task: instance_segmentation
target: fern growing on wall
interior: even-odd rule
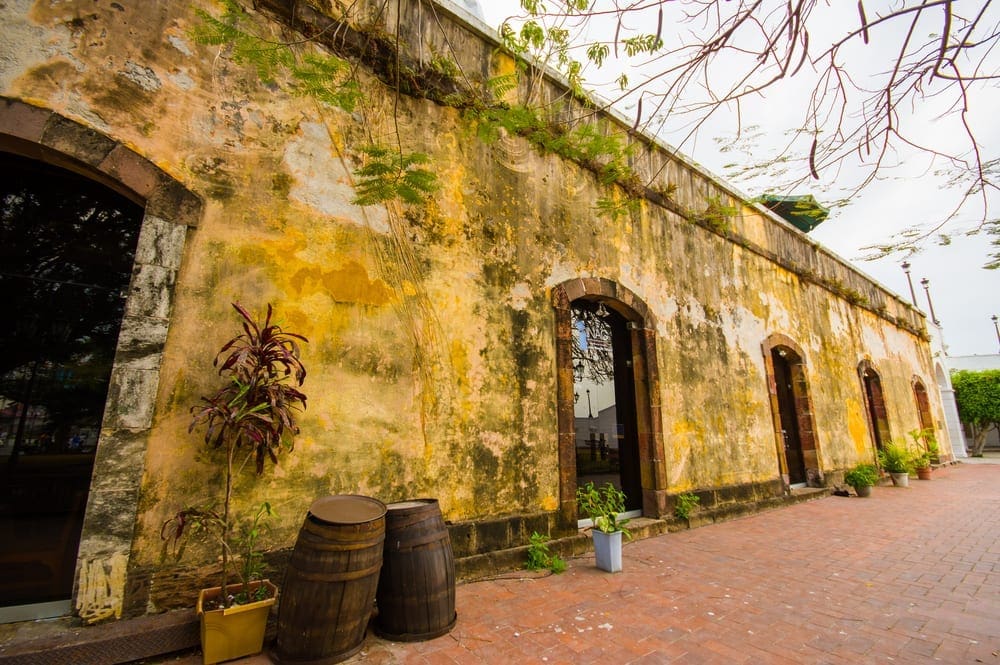
[[[377,204],[397,198],[407,203],[417,204],[422,202],[427,194],[434,191],[437,187],[435,174],[419,166],[430,161],[426,154],[416,152],[402,153],[383,146],[370,145],[360,149],[368,157],[365,164],[354,171],[358,179],[356,187],[357,196],[353,199],[353,203],[364,206]]]
[[[288,42],[264,37],[254,31],[253,18],[234,0],[221,0],[222,14],[217,17],[201,9],[196,12],[202,22],[193,31],[194,38],[200,43],[225,47],[233,62],[254,67],[261,81],[271,85],[281,85],[282,80],[289,93],[353,113],[363,99],[362,88],[351,63],[327,52],[300,52],[308,42]],[[354,203],[363,206],[375,205],[397,200],[412,204],[422,203],[437,189],[436,174],[418,166],[430,160],[425,153],[404,151],[401,144],[395,150],[374,142],[359,148],[365,162],[352,170],[357,182]]]

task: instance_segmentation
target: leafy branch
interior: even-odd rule
[[[366,157],[365,164],[354,171],[359,180],[356,186],[357,194],[352,203],[363,206],[373,205],[397,198],[408,203],[420,203],[438,187],[435,173],[419,166],[430,162],[427,154],[415,152],[405,153],[381,146],[369,145],[360,149]]]

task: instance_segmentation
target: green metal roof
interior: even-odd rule
[[[759,199],[761,203],[790,223],[804,232],[808,232],[824,221],[829,216],[829,209],[824,207],[817,202],[812,195],[788,196],[763,195]]]

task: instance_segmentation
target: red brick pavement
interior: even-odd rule
[[[592,556],[574,559],[565,574],[538,578],[514,577],[460,585],[457,590],[458,624],[448,635],[424,643],[390,643],[369,635],[363,651],[347,663],[438,665],[461,663],[718,663],[1000,663],[1000,465],[961,465],[935,471],[932,482],[911,480],[910,488],[877,487],[869,499],[830,497],[738,520],[626,544],[623,573],[609,575],[594,568]],[[266,655],[237,661],[246,665],[269,663]]]

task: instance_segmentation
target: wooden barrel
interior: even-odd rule
[[[417,641],[435,638],[451,630],[457,619],[455,608],[455,567],[450,538],[436,499],[418,499],[387,505],[383,566],[379,580],[376,597],[378,613],[375,623],[375,631],[384,638],[397,641]]]
[[[279,604],[276,642],[272,654],[279,663],[337,663],[360,651],[372,611],[383,552],[386,506],[376,499],[360,496],[340,495],[321,498],[313,503],[301,529],[289,562]]]

